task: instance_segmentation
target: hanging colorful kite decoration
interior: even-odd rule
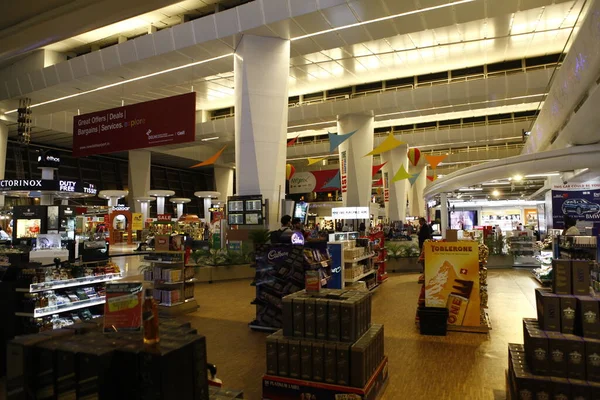
[[[374,176],[384,167],[387,162],[379,165],[376,165],[372,166],[372,176]]]
[[[351,136],[357,132],[357,130],[356,130],[347,134],[341,135],[333,134],[329,132],[328,133],[328,137],[330,145],[330,150],[328,151],[332,152],[336,149],[344,142],[350,138]]]
[[[412,187],[414,184],[423,171],[422,171],[418,173],[413,175],[409,178],[408,179]]]
[[[382,153],[390,151],[401,145],[405,144],[405,143],[395,138],[394,134],[390,132],[390,135],[378,146],[370,152],[363,157],[366,157],[372,155],[378,155]]]
[[[420,150],[417,148],[410,148],[408,151],[408,158],[412,166],[417,166],[420,160],[421,154]]]
[[[286,164],[286,180],[290,180],[293,176],[294,175],[296,170],[294,166],[291,164]]]
[[[192,166],[189,168],[196,168],[211,165],[215,163],[222,154],[227,146],[225,146],[221,149],[215,154],[206,160],[198,164]]]
[[[392,179],[392,182],[395,182],[406,179],[409,179],[413,176],[411,174],[407,172],[403,164]]]
[[[310,166],[318,163],[326,159],[328,157],[314,158],[310,158],[309,156],[308,161],[308,166]]]
[[[440,163],[448,156],[446,155],[441,155],[437,156],[429,155],[425,155],[425,158],[433,170],[435,170]]]
[[[336,189],[341,188],[341,180],[340,171],[338,170],[335,176],[328,181],[321,189]]]
[[[298,136],[294,138],[287,142],[287,147],[289,147],[295,145],[300,135],[298,135]]]

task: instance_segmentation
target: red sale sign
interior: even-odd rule
[[[73,122],[73,156],[78,157],[151,147],[191,142],[195,141],[195,108],[196,94],[193,92],[162,99],[76,116]]]

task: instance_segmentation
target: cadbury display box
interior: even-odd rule
[[[572,285],[572,275],[571,260],[557,260],[552,260],[554,278],[552,282],[553,293],[558,294],[564,295],[568,295],[573,294]]]
[[[577,301],[576,297],[568,295],[560,296],[560,307],[561,329],[562,334],[571,334],[575,333],[575,323],[576,317]]]
[[[600,339],[600,321],[599,316],[600,312],[598,299],[588,296],[577,296],[577,310],[576,329],[576,333],[587,338],[591,338]]]
[[[590,274],[590,265],[589,261],[584,261],[575,260],[571,261],[572,275],[572,286],[574,295],[583,296],[589,296],[590,292],[591,279]]]
[[[555,331],[560,332],[561,328],[560,323],[560,298],[556,295],[542,288],[537,288],[535,289],[538,320],[540,328],[545,331]]]

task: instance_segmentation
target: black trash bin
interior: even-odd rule
[[[449,312],[447,308],[435,307],[423,307],[418,310],[419,317],[420,333],[424,335],[445,336],[447,332],[447,323]]]

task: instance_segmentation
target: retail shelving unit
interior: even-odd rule
[[[97,268],[106,264],[106,260],[94,262],[82,263],[78,264],[87,268],[96,268],[94,275],[65,279],[57,279],[40,282],[31,283],[26,287],[19,287],[14,289],[21,298],[21,306],[14,314],[18,317],[29,318],[24,321],[24,332],[37,332],[41,330],[56,329],[79,321],[97,317],[101,314],[99,306],[105,303],[104,289],[107,282],[113,282],[122,278],[121,273],[108,273],[96,274]],[[45,267],[41,270],[46,270],[52,267]],[[48,320],[48,316],[53,318]]]
[[[524,231],[508,238],[510,245],[510,251],[514,258],[513,266],[517,267],[539,267],[540,263],[537,258],[540,253],[536,243],[536,239],[531,232]]]
[[[375,290],[379,285],[378,274],[379,266],[374,262],[376,254],[369,246],[357,247],[355,239],[341,242],[330,242],[328,246],[333,262],[332,273],[332,277],[329,288],[333,288],[342,289],[348,286],[362,285],[358,282],[363,282],[364,288],[371,290]],[[367,241],[369,239],[357,239]]]
[[[256,286],[256,298],[250,303],[256,306],[256,318],[249,325],[251,329],[272,332],[282,328],[282,298],[305,288],[305,272],[312,270],[318,270],[321,277],[321,286],[329,286],[329,280],[332,276],[331,265],[331,259],[327,250],[327,244],[323,242],[305,243],[306,246],[286,244],[269,244],[261,245],[256,251],[256,261],[254,265],[256,272],[252,286]]]
[[[154,282],[154,298],[159,301],[159,313],[165,315],[175,315],[195,311],[198,307],[197,301],[194,297],[194,267],[189,266],[185,266],[185,251],[155,251],[148,254],[143,260],[150,264],[144,266],[144,280]]]

